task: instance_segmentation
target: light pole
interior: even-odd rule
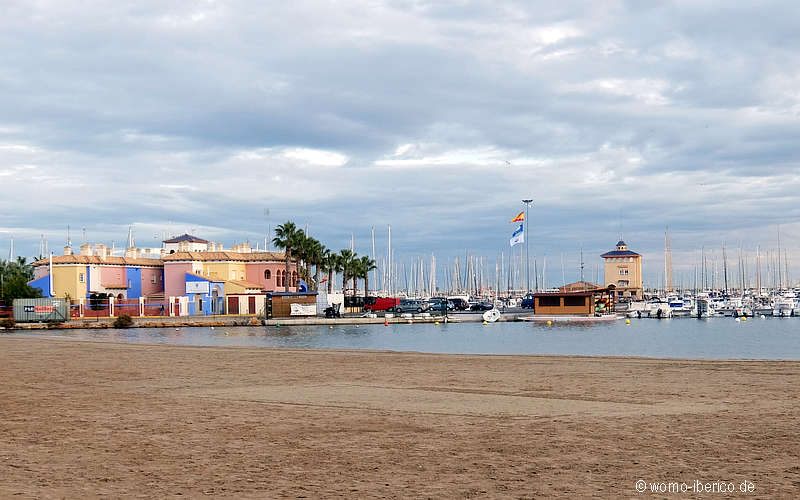
[[[525,205],[526,209],[525,214],[524,236],[526,247],[526,292],[530,292],[530,276],[529,249],[529,243],[528,226],[529,220],[528,211],[530,204],[534,201],[531,199],[523,199],[522,201]]]

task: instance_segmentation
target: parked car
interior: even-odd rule
[[[442,304],[446,303],[448,310],[453,310],[455,306],[452,301],[450,301],[443,297],[433,297],[428,300],[428,304],[431,311],[441,312],[442,308]]]
[[[482,302],[478,302],[471,304],[470,309],[472,311],[485,311],[490,310],[494,308],[494,306],[492,303],[484,301],[480,301]]]
[[[394,307],[394,311],[398,313],[413,312],[421,313],[428,309],[428,304],[419,300],[405,299],[401,299],[399,304]]]
[[[467,301],[462,298],[456,298],[458,297],[454,298],[448,298],[449,301],[453,303],[455,311],[456,310],[464,311],[469,309],[470,305]]]
[[[520,306],[523,308],[528,308],[533,309],[534,307],[534,298],[533,294],[528,293],[522,300]]]

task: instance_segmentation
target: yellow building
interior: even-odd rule
[[[612,286],[616,287],[616,293],[617,297],[628,297],[641,298],[643,292],[642,269],[642,256],[636,252],[630,251],[624,241],[619,241],[616,246],[616,250],[605,253],[601,256],[605,261],[605,283],[606,287]]]

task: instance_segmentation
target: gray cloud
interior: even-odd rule
[[[86,4],[7,2],[0,26],[0,180],[0,241],[13,234],[21,253],[37,247],[40,233],[60,242],[66,225],[89,228],[91,239],[122,241],[131,222],[150,238],[173,222],[175,229],[197,228],[209,237],[226,241],[263,238],[265,227],[291,218],[334,248],[347,247],[352,232],[364,254],[370,227],[392,226],[398,255],[415,256],[435,251],[444,259],[470,251],[493,258],[506,247],[511,228],[507,222],[528,195],[538,200],[532,222],[536,255],[565,255],[575,270],[574,250],[582,244],[593,259],[614,244],[622,224],[628,242],[654,262],[662,249],[665,226],[675,234],[672,247],[687,257],[672,260],[686,272],[694,265],[689,256],[699,248],[738,240],[751,252],[757,245],[774,246],[776,225],[782,224],[786,247],[795,255],[800,244],[796,139],[800,134],[799,13],[789,1],[747,6],[718,2],[583,2],[544,6],[521,2],[463,2],[457,5],[419,1],[332,4],[310,1],[257,5],[250,2],[138,2],[134,5],[100,1]],[[658,265],[648,269],[649,280],[658,280]]]

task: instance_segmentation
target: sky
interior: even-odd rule
[[[69,224],[74,246],[86,240],[123,247],[132,224],[138,246],[158,247],[164,234],[191,233],[229,246],[242,241],[262,242],[269,229],[290,219],[333,250],[349,247],[352,236],[358,254],[369,254],[371,228],[375,228],[377,254],[385,256],[388,225],[398,261],[436,254],[439,265],[467,252],[494,261],[502,252],[507,259],[513,224],[507,222],[532,198],[527,237],[531,259],[548,260],[549,282],[577,280],[581,247],[588,278],[620,237],[644,257],[646,281],[663,280],[665,230],[669,230],[675,280],[693,277],[701,249],[719,259],[723,242],[734,259],[776,249],[778,234],[794,275],[800,277],[800,159],[800,11],[795,2],[655,1],[557,2],[429,1],[83,1],[3,1],[0,18],[0,255],[6,259],[12,237],[16,255],[33,256],[44,234],[51,250],[61,253]]]

